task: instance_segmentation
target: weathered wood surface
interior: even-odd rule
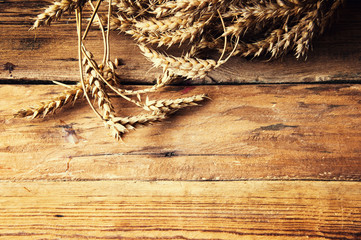
[[[269,181],[223,182],[164,182],[102,181],[100,182],[31,182],[1,183],[0,194],[0,238],[5,239],[177,239],[220,239],[301,239],[361,239],[361,197],[360,182],[291,182]]]
[[[159,179],[180,180],[292,179],[361,180],[361,116],[361,85],[256,85],[234,86],[199,86],[190,89],[186,87],[170,87],[164,92],[157,93],[157,98],[174,98],[207,92],[212,99],[200,106],[181,111],[167,121],[140,128],[127,134],[124,138],[124,143],[118,142],[111,137],[109,132],[85,103],[79,108],[70,109],[43,120],[11,119],[14,110],[36,104],[42,99],[48,99],[63,87],[56,86],[27,86],[1,85],[0,90],[1,97],[0,154],[0,178],[6,180],[25,179],[114,179],[155,180]],[[134,115],[139,113],[138,108],[119,100],[118,104],[119,114]],[[78,143],[68,136],[70,127],[75,131],[74,135]]]
[[[205,80],[194,81],[194,83],[241,82],[265,83],[276,82],[311,82],[334,81],[361,81],[361,2],[357,0],[349,0],[340,14],[339,20],[328,33],[314,42],[313,50],[309,55],[307,61],[297,60],[291,55],[275,61],[255,60],[251,61],[240,58],[234,58],[226,64],[209,75]],[[36,31],[28,31],[34,17],[42,11],[43,7],[47,6],[48,1],[39,1],[31,0],[27,1],[12,0],[8,1],[0,1],[0,64],[8,67],[0,68],[0,81],[40,80],[53,80],[74,81],[78,80],[77,59],[77,45],[74,16],[67,16],[60,22],[51,27],[41,28]],[[112,40],[112,57],[119,57],[124,64],[120,67],[119,72],[126,82],[135,82],[142,83],[155,81],[161,70],[151,69],[152,65],[143,57],[138,48],[130,38],[114,32],[111,36]],[[87,47],[100,59],[102,55],[102,45],[99,32],[93,30],[88,38]],[[9,72],[8,62],[15,66]]]
[[[275,61],[234,59],[210,74],[205,80],[193,83],[212,83],[216,86],[173,86],[160,93],[150,95],[151,98],[177,98],[205,92],[212,98],[200,106],[182,110],[166,121],[132,131],[124,137],[124,143],[115,141],[90,109],[86,102],[44,119],[13,119],[12,114],[18,110],[50,98],[64,89],[58,85],[24,85],[25,81],[32,84],[55,80],[78,81],[76,36],[73,16],[67,17],[52,27],[30,32],[31,21],[49,1],[11,1],[0,1],[0,131],[0,239],[247,239],[361,239],[361,84],[361,6],[361,1],[349,0],[340,15],[340,20],[328,33],[317,40],[306,62],[290,55]],[[125,82],[151,83],[161,71],[152,68],[129,37],[112,33],[112,58],[119,56],[124,64],[118,69]],[[93,31],[88,38],[87,46],[100,58],[102,54],[99,32]],[[121,116],[139,114],[138,109],[120,99],[114,99]],[[222,83],[277,83],[233,86],[216,85]],[[324,84],[335,80],[340,84]]]

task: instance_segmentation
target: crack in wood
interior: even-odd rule
[[[255,129],[255,131],[263,130],[264,131],[279,131],[286,128],[297,128],[300,126],[292,125],[287,125],[280,123],[281,124],[276,124],[265,126]]]

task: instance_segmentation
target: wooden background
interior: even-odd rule
[[[212,98],[201,106],[180,111],[167,121],[138,129],[126,135],[123,143],[113,139],[85,102],[43,120],[14,119],[11,115],[19,109],[34,105],[50,98],[65,89],[51,82],[55,80],[71,84],[78,80],[76,37],[74,17],[68,16],[54,26],[28,32],[32,20],[48,3],[44,1],[27,0],[0,1],[0,123],[0,239],[259,239],[361,239],[361,166],[361,0],[348,1],[334,27],[315,42],[307,60],[296,60],[292,54],[276,61],[233,59],[203,80],[171,86],[152,96],[156,98],[183,97],[205,92]],[[118,70],[128,88],[142,88],[153,82],[160,72],[148,63],[131,39],[112,32],[112,57],[121,57],[123,64]],[[87,43],[96,56],[102,55],[99,33],[93,30]],[[137,109],[119,99],[114,99],[123,116],[138,114]]]

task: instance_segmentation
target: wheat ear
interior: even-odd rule
[[[218,66],[217,62],[211,59],[206,59],[206,60],[195,58],[187,57],[181,58],[183,57],[177,57],[167,56],[156,51],[143,45],[138,45],[146,58],[147,57],[156,67],[162,66],[164,72],[169,71],[171,75],[176,75],[185,77],[190,79],[201,78],[205,77],[208,72],[212,70]]]
[[[75,9],[84,5],[86,1],[87,0],[75,0],[77,1],[69,0],[62,0],[59,2],[55,2],[47,8],[46,8],[44,12],[38,15],[31,29],[32,30],[38,28],[39,26],[46,25],[50,25],[52,21],[56,21],[60,19],[64,12],[68,11],[70,13],[75,10]]]
[[[154,33],[152,34],[158,33],[167,32],[182,28],[186,28],[190,26],[194,21],[194,16],[187,17],[181,16],[180,17],[179,14],[173,16],[162,19],[152,18],[144,19],[137,21],[135,21],[134,27],[137,28],[140,33]]]
[[[233,21],[231,25],[227,26],[226,30],[223,34],[223,36],[233,35],[234,36],[244,35],[247,31],[252,32],[255,36],[257,29],[263,29],[267,26],[273,25],[269,23],[280,20],[284,21],[286,19],[301,15],[302,14],[311,8],[315,7],[315,4],[299,5],[288,5],[280,6],[279,3],[268,2],[263,5],[245,6],[241,8],[237,8],[233,10],[231,16],[233,17],[237,17],[237,20]]]
[[[151,13],[154,14],[158,18],[173,14],[177,12],[192,12],[195,14],[210,6],[218,6],[225,2],[227,2],[223,0],[179,0],[175,1],[167,1],[164,3],[157,6]]]
[[[108,95],[105,91],[105,87],[103,82],[98,78],[98,74],[90,63],[90,61],[93,61],[93,64],[96,64],[94,60],[90,60],[86,58],[84,58],[83,63],[87,76],[85,83],[86,83],[87,91],[91,93],[94,98],[97,102],[98,106],[102,111],[102,118],[104,119],[108,119],[110,115],[114,112],[114,108],[111,103],[111,101]]]
[[[159,113],[161,114],[153,114],[141,115],[130,117],[113,117],[105,121],[104,122],[105,126],[111,129],[113,135],[117,140],[121,139],[122,135],[130,130],[132,130],[138,126],[139,125],[144,125],[149,124],[163,120],[166,118],[166,114]]]
[[[151,100],[147,98],[144,105],[144,109],[148,111],[159,112],[169,113],[174,112],[180,109],[191,106],[197,106],[199,102],[203,101],[208,97],[204,94],[199,94],[201,95],[196,95],[189,97],[174,99]]]
[[[213,18],[209,16],[207,20],[202,20],[194,22],[193,24],[189,26],[184,28],[180,28],[173,31],[169,31],[158,34],[155,32],[147,32],[145,33],[138,30],[140,29],[132,29],[125,32],[131,35],[138,43],[142,43],[157,44],[159,47],[164,45],[169,47],[177,44],[181,45],[186,42],[191,43],[195,41],[203,32],[205,27],[210,21]]]
[[[341,5],[344,4],[344,0],[334,0],[330,9],[326,14],[325,13],[323,17],[321,20],[320,25],[320,29],[321,27],[319,34],[323,34],[326,28],[329,27],[333,19],[331,18],[334,16]]]
[[[286,29],[276,29],[271,32],[265,39],[262,39],[253,43],[246,43],[242,42],[238,44],[237,48],[233,55],[241,55],[245,57],[250,56],[256,57],[265,54],[270,53],[272,58],[278,57],[288,52],[294,48],[296,52],[296,57],[298,58],[303,55],[307,52],[310,41],[314,36],[315,29],[315,25],[319,23],[320,10],[320,6],[323,1],[318,1],[315,8],[311,11],[307,12],[307,14],[298,21],[298,23],[292,26],[290,30],[286,31]],[[212,42],[206,41],[201,44],[205,45],[209,44],[209,47],[214,48],[218,45],[219,49],[221,45],[220,39],[217,41]],[[227,48],[228,52],[231,49]]]
[[[134,90],[124,89],[117,88],[118,91],[125,95],[137,95],[141,94],[154,92],[158,90],[166,85],[171,83],[171,81],[175,78],[167,71],[165,71],[162,76],[158,77],[155,84],[152,87],[138,90]]]
[[[142,11],[144,11],[144,8],[140,1],[130,0],[112,0],[112,3],[111,3],[114,7],[118,8],[118,11],[120,11],[125,14],[129,16],[132,16],[138,14]]]
[[[14,114],[15,117],[26,117],[31,116],[31,118],[44,117],[50,113],[54,113],[58,110],[59,110],[65,106],[70,105],[68,104],[73,103],[83,96],[83,90],[81,84],[77,84],[77,85],[71,87],[71,89],[65,91],[59,95],[55,98],[49,101],[44,103],[40,106],[36,108],[28,109],[23,109]]]

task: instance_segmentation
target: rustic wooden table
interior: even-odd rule
[[[17,110],[50,98],[65,88],[51,83],[55,80],[71,84],[78,80],[76,33],[72,15],[51,27],[28,32],[32,18],[47,5],[46,1],[27,0],[0,1],[0,90],[0,239],[361,239],[361,13],[361,2],[357,0],[347,2],[338,22],[330,31],[315,42],[307,61],[297,60],[291,55],[275,61],[234,59],[194,85],[181,84],[169,87],[153,96],[166,97],[182,97],[206,92],[212,99],[201,106],[180,111],[167,121],[138,129],[126,135],[123,142],[116,142],[84,101],[80,107],[68,109],[45,119],[15,119],[11,116]],[[128,87],[141,88],[154,81],[161,71],[151,67],[130,38],[113,32],[112,43],[113,56],[121,57],[123,64],[118,70]],[[99,33],[92,31],[88,43],[95,55],[102,53]],[[119,99],[117,103],[125,116],[138,110]]]

